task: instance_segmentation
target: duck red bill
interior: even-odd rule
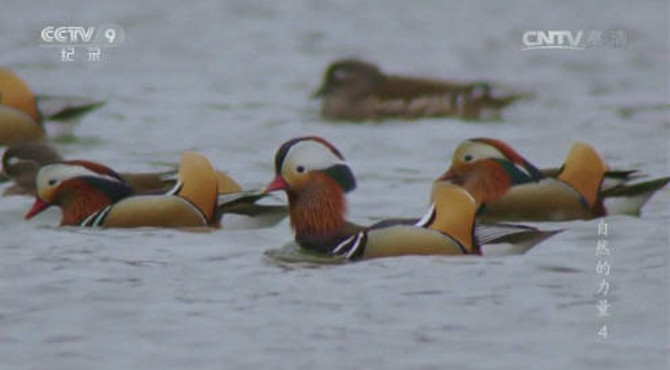
[[[46,209],[50,206],[50,204],[45,202],[41,198],[37,197],[30,210],[26,213],[24,217],[26,220],[30,219],[36,215],[40,213]]]
[[[288,188],[288,185],[281,175],[277,175],[270,184],[267,185],[264,189],[264,193],[266,193],[278,190],[284,190]]]

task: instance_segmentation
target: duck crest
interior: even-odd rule
[[[64,161],[62,163],[71,165],[75,165],[83,167],[93,172],[104,176],[108,176],[116,179],[123,182],[125,181],[122,178],[117,172],[106,166],[96,162],[85,160],[78,159],[74,160],[70,160]]]
[[[490,145],[500,151],[503,156],[513,163],[523,167],[526,170],[533,181],[538,181],[545,177],[540,170],[528,161],[519,153],[509,145],[501,140],[490,138],[481,137],[479,138],[469,139],[473,142],[478,142]]]
[[[330,143],[324,139],[318,136],[305,136],[292,139],[285,142],[277,151],[275,157],[275,170],[278,175],[280,173],[283,166],[284,161],[288,155],[290,150],[295,147],[297,143],[308,141],[313,141],[317,142],[321,144],[327,148],[337,157],[344,162],[344,158],[339,150]]]
[[[345,222],[346,204],[344,193],[334,179],[325,174],[315,173],[310,175],[311,179],[310,183],[299,191],[288,190],[291,224],[296,234],[296,239],[300,239],[313,236],[334,234],[342,228]]]
[[[479,137],[468,140],[474,142],[478,142],[487,144],[495,148],[501,152],[506,158],[513,162],[518,163],[522,163],[526,161],[519,153],[506,143],[498,139],[482,137]]]

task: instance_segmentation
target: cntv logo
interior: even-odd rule
[[[523,43],[525,46],[524,50],[560,49],[569,50],[585,50],[582,41],[584,32],[580,30],[575,33],[567,30],[534,30],[524,32],[522,39]]]

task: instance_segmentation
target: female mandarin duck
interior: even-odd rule
[[[586,143],[577,142],[573,146],[560,170],[539,170],[510,146],[499,140],[488,138],[477,138],[464,141],[455,150],[450,169],[437,180],[436,184],[447,182],[462,186],[478,200],[481,206],[477,218],[484,220],[512,220],[557,221],[577,219],[589,219],[615,213],[639,214],[640,209],[652,194],[670,181],[668,177],[631,185],[626,182],[635,177],[635,171],[609,172],[607,166],[595,150]]]
[[[409,223],[405,221],[389,221],[366,227],[354,224],[345,219],[346,207],[345,194],[357,186],[352,172],[339,151],[331,144],[322,138],[309,136],[292,139],[282,145],[277,152],[275,158],[276,178],[266,187],[265,192],[285,190],[288,196],[290,221],[295,233],[295,240],[304,249],[326,255],[341,257],[347,260],[354,260],[403,255],[449,255],[480,254],[479,241],[475,236],[474,219],[477,204],[472,196],[458,187],[448,184],[441,184],[435,187],[434,201],[427,215],[420,220]],[[549,236],[545,235],[540,239],[534,238],[534,244]]]
[[[12,185],[8,187],[3,191],[3,195],[35,195],[35,177],[38,169],[47,164],[63,161],[63,159],[57,151],[52,147],[41,142],[27,142],[14,145],[5,150],[2,157],[2,170],[0,174],[1,181],[13,181]]]
[[[0,145],[10,145],[22,142],[42,140],[46,134],[43,125],[43,119],[56,120],[71,120],[103,105],[105,103],[82,98],[43,96],[36,98],[25,82],[8,69],[0,68]]]
[[[237,213],[259,215],[271,213],[269,223],[273,224],[284,218],[277,216],[276,206],[244,206],[254,202],[262,196],[256,192],[235,192],[236,186],[232,186],[224,179],[224,185],[220,184],[221,176],[212,167],[207,159],[195,153],[183,154],[176,184],[170,192],[162,194],[137,193],[119,174],[107,167],[90,161],[75,160],[46,165],[39,170],[36,178],[37,196],[33,205],[25,216],[28,220],[54,204],[62,209],[61,225],[68,225],[114,227],[181,227],[218,226],[224,213]],[[218,195],[223,187],[228,187],[223,195]]]
[[[466,119],[498,118],[501,109],[515,101],[527,97],[527,94],[513,94],[497,97],[492,95],[490,83],[454,83],[445,81],[390,75],[385,75],[376,65],[353,59],[348,59],[335,62],[326,70],[322,86],[313,96],[323,98],[321,113],[323,117],[329,119],[358,120],[392,118],[412,119],[426,117],[451,116]]]

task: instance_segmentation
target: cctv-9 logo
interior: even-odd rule
[[[43,42],[48,46],[87,46],[112,47],[120,45],[125,39],[125,35],[123,29],[117,25],[107,25],[99,27],[67,26],[47,26],[42,29],[40,35]]]

